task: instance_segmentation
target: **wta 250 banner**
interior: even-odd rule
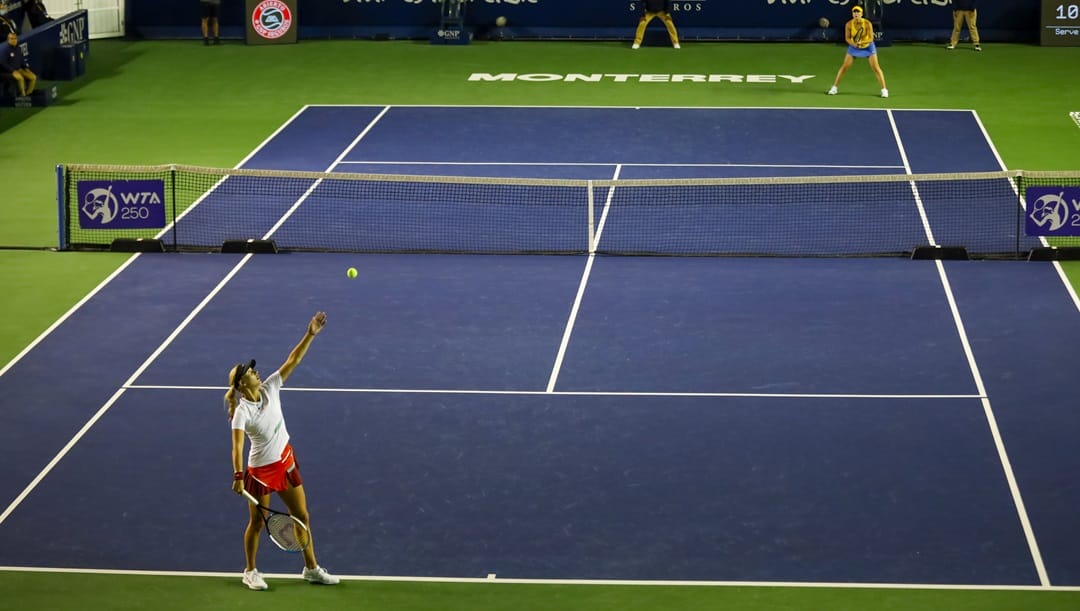
[[[1025,196],[1027,203],[1026,233],[1030,236],[1080,236],[1080,187],[1050,186],[1052,187],[1030,187],[1026,189]]]
[[[79,226],[83,229],[135,229],[162,228],[166,225],[164,180],[116,180],[114,181],[78,181],[77,187]]]
[[[267,44],[296,43],[298,30],[296,0],[247,0],[246,9],[245,42],[252,45]]]

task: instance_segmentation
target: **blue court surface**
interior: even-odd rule
[[[230,492],[229,427],[220,402],[231,365],[254,357],[264,378],[283,361],[315,311],[326,310],[329,322],[283,391],[284,411],[304,476],[320,563],[346,577],[456,578],[906,584],[1079,587],[1080,411],[1076,409],[1073,363],[1080,340],[1079,306],[1056,264],[1020,261],[915,261],[902,258],[784,258],[292,253],[273,255],[183,254],[137,255],[0,374],[0,440],[9,460],[0,474],[0,567],[239,573],[246,504]],[[1003,170],[978,117],[967,111],[457,107],[306,107],[259,147],[241,167],[324,171],[600,179],[920,173]],[[297,574],[301,562],[263,540],[258,566],[265,572]],[[861,133],[865,147],[823,146],[821,126],[843,121]],[[269,228],[281,219],[275,203],[250,214]],[[280,226],[282,234],[301,231],[302,212]]]

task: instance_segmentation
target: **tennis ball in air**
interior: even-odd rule
[[[351,279],[355,279],[358,275],[358,271],[355,267],[351,267],[349,268],[348,268],[346,273],[347,277]]]
[[[506,26],[507,22],[506,18],[503,16],[498,16],[495,21],[495,25],[498,27],[502,27]]]
[[[819,20],[819,26],[822,28],[828,28],[830,24],[829,20],[825,17],[821,17]]]

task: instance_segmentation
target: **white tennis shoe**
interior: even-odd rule
[[[268,587],[265,581],[257,569],[253,569],[250,571],[244,571],[243,573],[242,582],[249,588],[253,590],[266,590]]]
[[[832,86],[827,92],[828,95],[835,95],[838,93],[838,89],[836,86]]]
[[[883,88],[882,90],[881,88],[881,97],[884,98],[888,98],[889,96],[889,92],[887,88]]]
[[[328,573],[322,566],[317,566],[311,569],[305,568],[301,576],[308,582],[314,584],[331,585],[335,585],[341,582],[339,578]]]

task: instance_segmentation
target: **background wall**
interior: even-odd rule
[[[714,40],[806,40],[839,37],[838,27],[847,19],[854,0],[679,0],[672,2],[672,12],[682,38]],[[641,0],[470,0],[466,6],[466,20],[478,37],[500,35],[506,38],[544,39],[549,38],[631,39],[641,8]],[[297,14],[300,38],[428,38],[439,22],[440,0],[299,0]],[[199,4],[194,0],[127,0],[128,34],[146,38],[193,38],[199,36]],[[938,40],[951,30],[951,0],[883,0],[883,31],[891,40]],[[997,0],[980,3],[978,25],[984,41],[1033,42],[1037,40],[1040,0]],[[244,0],[223,0],[222,33],[228,38],[242,37],[245,14]],[[497,33],[492,25],[497,16],[506,16],[509,25]],[[824,32],[817,24],[820,17],[827,17],[833,26]]]

